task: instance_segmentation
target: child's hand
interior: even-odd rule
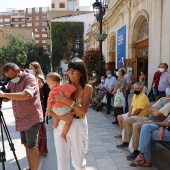
[[[49,116],[49,112],[46,111],[45,114],[47,116]]]

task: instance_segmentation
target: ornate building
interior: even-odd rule
[[[170,65],[170,12],[170,0],[111,0],[106,11],[103,21],[103,33],[107,33],[107,39],[103,43],[103,51],[107,65],[107,68],[111,70],[124,66],[132,77],[134,82],[138,80],[139,75],[142,70],[145,73],[148,79],[149,88],[150,86],[154,72],[157,70],[159,63],[164,62]],[[99,24],[95,21],[89,27],[86,40],[87,48],[96,47],[100,44],[94,39],[94,35],[98,33]]]

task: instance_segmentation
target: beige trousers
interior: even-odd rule
[[[125,127],[124,138],[124,142],[125,142],[129,143],[133,133],[132,143],[132,147],[134,150],[138,150],[139,138],[140,134],[140,130],[143,124],[147,124],[149,122],[147,117],[133,116],[129,117],[126,120]]]

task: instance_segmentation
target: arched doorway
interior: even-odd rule
[[[128,72],[131,76],[133,82],[135,82],[139,81],[139,76],[141,71],[143,71],[145,74],[147,79],[148,75],[148,57],[149,35],[149,31],[148,16],[146,12],[142,10],[138,12],[132,23],[132,26],[130,32],[131,35],[130,40],[130,49],[131,47],[130,54],[130,58],[128,59],[126,59],[125,66],[126,64],[127,74]],[[147,81],[146,84],[147,86]]]
[[[140,25],[137,38],[136,47],[136,54],[135,56],[137,60],[137,74],[139,78],[140,72],[143,72],[146,76],[147,79],[148,75],[148,48],[149,32],[148,21],[145,19],[144,18]],[[147,82],[146,80],[146,84],[147,86]],[[138,78],[137,81],[139,80]]]
[[[109,47],[109,51],[108,55],[109,57],[107,65],[108,70],[113,71],[114,71],[115,67],[115,62],[116,58],[115,60],[116,56],[116,39],[115,35],[112,35],[110,40]]]

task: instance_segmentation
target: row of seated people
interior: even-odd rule
[[[148,167],[152,166],[150,150],[150,141],[151,139],[161,141],[170,141],[170,133],[168,128],[163,128],[170,126],[170,116],[168,116],[170,112],[170,87],[167,87],[166,91],[166,97],[164,97],[160,98],[157,102],[150,107],[150,103],[147,96],[146,95],[142,93],[143,85],[139,83],[135,83],[134,86],[134,90],[135,94],[133,96],[131,106],[128,113],[123,114],[118,116],[117,118],[120,126],[120,129],[121,133],[118,135],[114,137],[118,138],[122,138],[123,142],[122,144],[116,146],[120,148],[128,147],[131,139],[132,141],[132,147],[134,151],[131,154],[127,155],[127,159],[134,159],[136,160],[132,162],[131,161],[130,166],[144,166]],[[123,135],[121,136],[122,132],[123,131]]]

